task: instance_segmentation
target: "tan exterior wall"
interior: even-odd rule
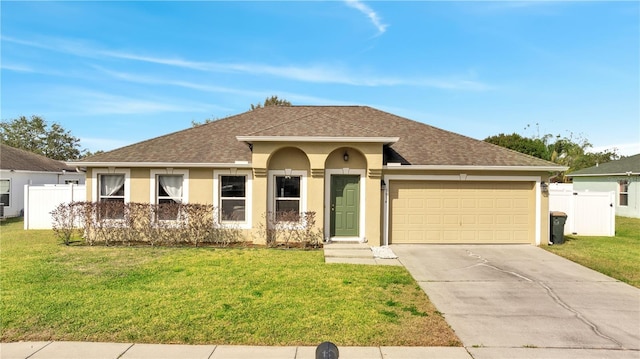
[[[86,172],[86,178],[85,182],[86,188],[86,199],[84,199],[88,202],[92,202],[92,195],[95,190],[95,183],[94,183],[92,175],[93,171],[91,168],[88,168]]]
[[[189,203],[206,204],[213,204],[213,169],[209,168],[193,168],[189,170]]]
[[[448,176],[461,178],[461,171],[398,170],[390,168],[383,171],[382,166],[383,156],[381,143],[315,143],[305,142],[295,143],[257,142],[253,146],[251,199],[251,229],[244,230],[247,238],[256,242],[264,242],[260,235],[260,224],[264,222],[264,216],[270,210],[268,204],[269,171],[289,169],[306,172],[306,210],[316,212],[316,225],[325,231],[325,237],[328,236],[327,200],[328,196],[327,189],[331,174],[360,174],[364,193],[360,215],[364,217],[364,227],[360,229],[360,237],[366,239],[371,246],[383,245],[384,233],[384,193],[381,189],[381,180],[386,176],[430,176]],[[214,204],[214,168],[189,168],[189,203]],[[150,168],[130,168],[130,201],[145,203],[149,202],[151,195]],[[540,177],[542,181],[548,182],[548,172],[496,171],[464,171],[463,176],[487,176],[489,181],[493,177]],[[540,245],[547,245],[549,238],[549,226],[548,195],[541,194],[539,204],[539,221]],[[86,180],[88,201],[92,200],[96,187],[93,174],[93,168],[88,168]],[[230,169],[216,168],[215,171],[227,171]],[[343,160],[345,152],[349,156],[348,161]],[[534,191],[539,190],[538,186],[534,186]]]
[[[131,190],[130,201],[136,203],[148,203],[150,199],[150,169],[146,168],[132,168],[130,174],[131,185]]]

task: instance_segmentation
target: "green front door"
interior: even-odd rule
[[[359,186],[360,176],[344,175],[333,175],[331,178],[331,223],[330,228],[332,237],[359,237],[359,212],[360,204],[359,197],[360,191]]]

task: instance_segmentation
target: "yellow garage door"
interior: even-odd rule
[[[535,183],[531,182],[423,181],[390,181],[390,242],[398,244],[403,243],[535,243]]]

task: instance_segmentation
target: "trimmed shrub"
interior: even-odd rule
[[[212,205],[171,203],[167,204],[153,204],[110,202],[74,202],[60,205],[52,212],[54,234],[68,245],[73,237],[83,237],[89,245],[103,244],[108,245],[137,245],[141,244],[171,246],[191,245],[196,246],[206,245],[225,246],[243,242],[240,229],[230,225],[220,226],[215,219],[216,208]]]

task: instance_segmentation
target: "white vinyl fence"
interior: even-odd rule
[[[564,234],[572,234],[586,236],[615,236],[615,192],[603,192],[573,191],[571,187],[555,188],[550,185],[549,192],[549,210],[563,212],[567,214],[567,219],[564,229]]]
[[[85,185],[67,184],[69,185],[49,185],[39,186],[25,185],[24,192],[24,229],[52,229],[52,218],[51,213],[58,205],[75,201],[86,201],[86,189]]]

